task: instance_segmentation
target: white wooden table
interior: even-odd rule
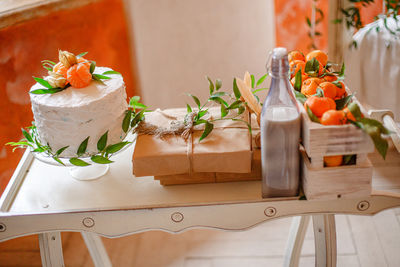
[[[374,172],[373,185],[375,189],[384,189],[385,191],[374,191],[371,197],[356,199],[340,199],[332,201],[310,201],[288,198],[261,199],[261,182],[245,182],[175,186],[163,187],[151,177],[135,178],[132,174],[131,158],[133,146],[115,157],[116,162],[111,164],[109,172],[100,179],[92,181],[78,181],[70,177],[67,168],[47,165],[33,158],[31,154],[26,152],[0,200],[0,242],[25,235],[39,234],[39,239],[43,266],[63,266],[63,260],[60,236],[61,231],[74,231],[81,232],[96,266],[112,266],[99,236],[113,238],[144,231],[157,229],[175,233],[191,227],[206,227],[229,230],[247,229],[265,221],[281,217],[303,215],[294,219],[288,243],[285,261],[285,266],[297,266],[305,231],[310,215],[313,219],[316,247],[316,266],[336,266],[336,236],[334,214],[348,214],[371,215],[385,209],[400,206],[400,190],[400,154],[391,149],[385,162],[373,153],[370,157],[375,167]]]

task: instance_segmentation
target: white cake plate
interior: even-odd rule
[[[70,163],[69,160],[71,158],[59,158],[64,165],[64,166],[56,162],[52,157],[48,156],[43,153],[32,152],[33,156],[37,159],[47,164],[56,166],[61,167],[69,167],[69,174],[75,179],[81,181],[88,181],[95,180],[101,177],[107,173],[109,169],[109,164],[100,164],[93,162],[89,157],[83,158],[79,158],[82,160],[92,165],[87,166],[76,166]],[[125,137],[123,141],[131,142],[123,148],[117,152],[112,155],[111,159],[115,155],[125,150],[136,141],[137,135],[130,133]]]

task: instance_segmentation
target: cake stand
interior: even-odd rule
[[[76,166],[70,163],[69,160],[71,158],[64,158],[60,157],[59,160],[65,165],[62,165],[54,160],[53,158],[43,153],[32,152],[33,156],[37,159],[47,164],[56,166],[61,167],[69,167],[69,173],[74,179],[82,181],[86,181],[95,180],[101,177],[107,173],[109,169],[109,164],[99,164],[92,161],[90,157],[80,158],[82,160],[90,164],[91,165],[85,166]],[[112,159],[114,155],[118,154],[125,150],[135,142],[137,137],[137,134],[130,133],[122,140],[130,142],[120,150],[112,155],[111,158]]]

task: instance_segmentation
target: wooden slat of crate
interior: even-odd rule
[[[319,168],[323,167],[323,156],[344,155],[357,155],[357,165],[364,163],[367,159],[367,154],[374,151],[374,145],[370,137],[363,131],[352,124],[340,125],[332,125],[328,126],[317,123],[311,121],[304,107],[300,104],[300,108],[302,116],[302,143],[307,154],[311,159],[311,163],[312,167]],[[354,96],[352,100],[357,103],[364,114],[367,114],[362,106]],[[351,94],[350,90],[346,88],[347,93]]]
[[[304,192],[308,200],[315,200],[319,199],[323,200],[330,199],[345,198],[366,197],[371,194],[372,171],[373,171],[371,162],[367,159],[362,163],[358,165],[353,165],[334,167],[328,167],[316,168],[312,167],[305,151],[302,148],[301,152],[302,156],[302,183]]]

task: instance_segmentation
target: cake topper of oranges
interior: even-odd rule
[[[59,50],[59,62],[56,63],[49,60],[42,60],[42,66],[48,71],[48,75],[44,78],[33,77],[38,83],[45,87],[45,88],[29,91],[33,94],[52,94],[66,89],[71,86],[74,88],[82,88],[86,87],[94,80],[102,82],[103,79],[111,79],[106,75],[115,74],[120,74],[120,73],[112,70],[106,71],[102,74],[94,73],[97,64],[93,61],[88,60],[83,57],[88,53],[86,52],[76,55],[70,52]]]

